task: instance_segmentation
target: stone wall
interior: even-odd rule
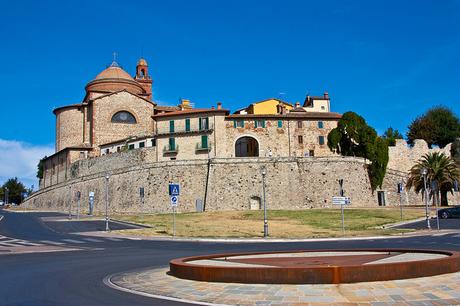
[[[53,209],[68,211],[71,193],[74,210],[76,206],[74,195],[77,190],[82,193],[81,212],[87,212],[89,191],[95,192],[95,210],[100,212],[104,211],[105,179],[106,174],[110,174],[109,185],[110,212],[134,213],[139,211],[160,213],[171,211],[168,193],[168,184],[174,182],[182,184],[178,212],[194,212],[196,200],[202,200],[209,211],[222,210],[246,210],[252,208],[260,209],[262,201],[262,167],[266,167],[266,193],[268,208],[273,209],[303,209],[315,207],[332,207],[331,197],[338,194],[338,179],[343,177],[345,194],[351,197],[354,206],[377,206],[377,192],[372,193],[367,172],[366,163],[363,159],[346,157],[298,158],[237,158],[201,160],[154,162],[156,152],[152,149],[141,149],[84,160],[72,164],[67,181],[40,190],[27,199],[26,206],[42,209]],[[394,172],[386,177],[384,185],[389,191],[395,190],[397,182],[401,181],[404,176],[400,173]],[[399,205],[399,198],[390,193],[387,200],[387,205]],[[145,191],[145,198],[141,199],[139,190],[142,186]]]
[[[388,169],[396,169],[403,172],[409,172],[413,165],[424,155],[430,153],[436,152],[440,152],[446,154],[447,156],[451,156],[451,144],[449,144],[442,149],[436,148],[429,149],[427,143],[423,140],[415,140],[413,147],[408,146],[407,142],[402,139],[398,139],[395,146],[389,146],[389,158]]]

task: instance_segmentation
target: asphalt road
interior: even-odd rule
[[[439,228],[442,230],[459,230],[460,232],[460,219],[441,219],[440,217],[439,222]],[[423,221],[419,221],[398,226],[398,228],[405,229],[417,229],[415,230],[427,229],[427,221],[425,220],[421,220]],[[437,230],[437,222],[436,218],[431,218],[430,220],[429,218],[430,227]]]
[[[140,296],[119,291],[105,286],[102,281],[107,275],[137,269],[167,266],[171,259],[179,257],[214,253],[248,251],[292,250],[307,249],[376,248],[414,248],[460,250],[460,231],[439,235],[434,231],[433,235],[395,238],[275,243],[271,242],[251,243],[183,242],[168,240],[138,240],[97,238],[69,233],[59,233],[45,225],[38,217],[53,215],[49,213],[14,213],[0,210],[0,215],[5,216],[0,222],[0,235],[19,241],[41,244],[58,245],[66,247],[77,247],[81,250],[75,251],[0,255],[0,305],[31,305],[38,306],[61,305],[183,305],[183,304]]]

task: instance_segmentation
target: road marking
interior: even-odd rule
[[[40,242],[45,244],[60,245],[64,245],[65,243],[54,241],[45,240],[41,240]]]
[[[460,234],[455,234],[457,235],[450,236],[456,238],[460,238]]]
[[[107,237],[106,239],[113,241],[120,242],[118,241],[123,241],[123,239],[111,237]]]
[[[13,243],[18,244],[26,246],[39,246],[42,244],[32,243],[34,242],[22,241],[16,241]]]
[[[61,240],[67,242],[72,243],[76,243],[81,244],[86,242],[72,239],[63,239]]]
[[[94,242],[99,243],[104,241],[92,238],[85,238],[87,237],[83,238],[83,240],[91,242]]]

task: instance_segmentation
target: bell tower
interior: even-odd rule
[[[152,100],[152,84],[153,82],[148,72],[148,66],[147,62],[144,58],[140,58],[138,62],[137,62],[135,79],[142,87],[146,92],[146,97],[150,100]]]

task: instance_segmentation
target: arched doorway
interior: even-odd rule
[[[238,157],[258,157],[259,155],[259,149],[257,140],[254,138],[249,136],[245,136],[238,139],[235,144],[235,156]]]

